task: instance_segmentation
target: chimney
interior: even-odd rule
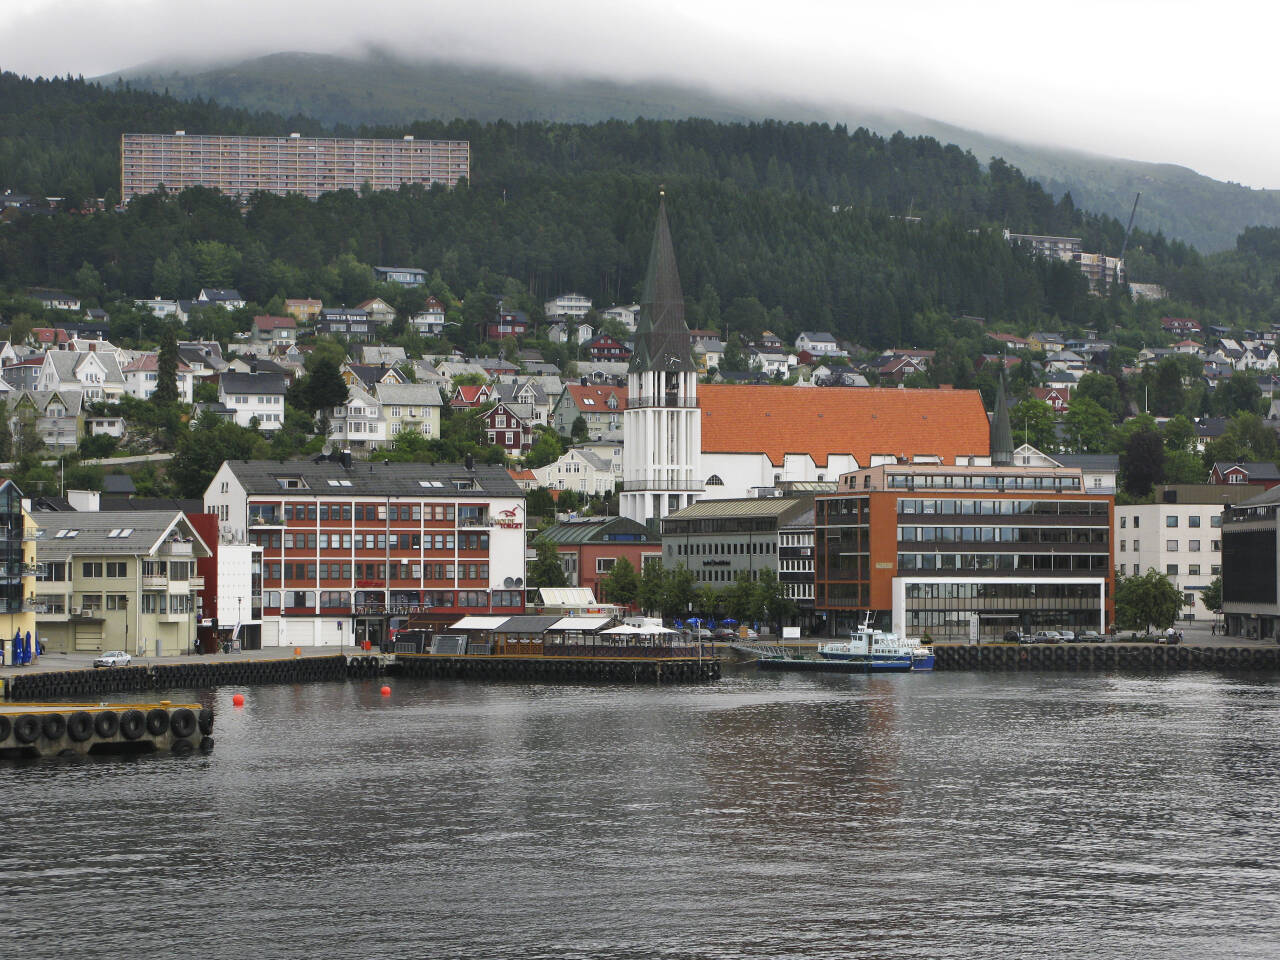
[[[465,468],[470,472],[474,472],[475,467],[474,456],[468,452],[465,457]]]
[[[341,454],[341,462],[345,469],[350,470],[352,467],[352,456],[350,450],[344,450]]]

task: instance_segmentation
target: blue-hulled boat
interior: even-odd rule
[[[818,645],[818,653],[825,660],[863,664],[872,672],[883,672],[928,671],[934,668],[934,655],[932,649],[915,641],[901,639],[896,634],[872,629],[867,625],[852,632],[848,641],[827,643]]]

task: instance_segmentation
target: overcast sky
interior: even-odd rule
[[[1087,0],[1050,4],[1024,0],[768,0],[543,0],[522,4],[509,0],[89,0],[0,0],[0,68],[24,73],[96,75],[158,59],[249,55],[281,51],[346,52],[376,43],[412,54],[552,72],[688,82],[741,94],[761,92],[907,111],[1013,139],[1058,144],[1114,156],[1186,165],[1215,178],[1280,189],[1280,105],[1273,68],[1280,3],[1236,0]]]

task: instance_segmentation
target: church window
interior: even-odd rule
[[[724,484],[722,479],[717,475],[712,474],[707,480],[705,485],[710,486],[723,486]]]

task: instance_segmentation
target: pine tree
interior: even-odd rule
[[[157,382],[152,398],[155,403],[165,405],[176,403],[179,397],[177,380],[178,368],[178,349],[176,336],[170,328],[165,334],[159,350]]]

